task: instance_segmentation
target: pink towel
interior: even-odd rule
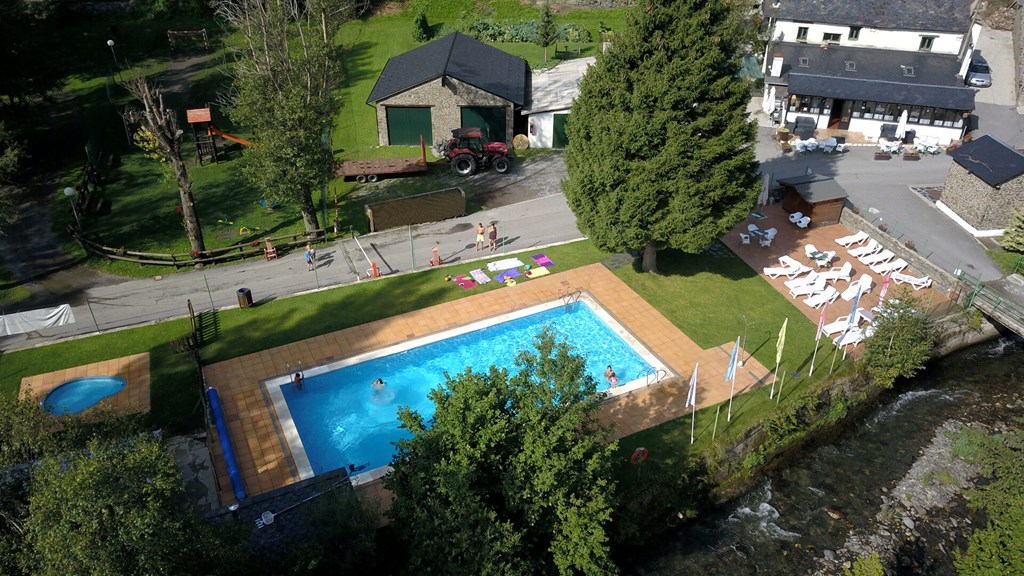
[[[536,263],[537,265],[542,266],[546,268],[553,267],[554,263],[543,253],[539,253],[531,257]]]
[[[469,289],[476,286],[476,283],[471,279],[464,275],[462,275],[455,278],[454,282],[464,289]]]

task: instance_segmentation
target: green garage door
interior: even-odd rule
[[[432,141],[431,112],[429,107],[387,107],[388,140],[390,145],[412,145],[419,146],[421,134],[425,143],[428,147]]]
[[[567,114],[553,114],[553,140],[552,147],[558,149],[565,148],[568,142],[568,138],[565,129],[566,121],[569,115]]]
[[[461,128],[479,127],[487,141],[507,142],[506,113],[506,108],[465,107],[461,108]]]

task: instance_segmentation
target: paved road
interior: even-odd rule
[[[475,223],[497,222],[501,253],[581,239],[573,215],[561,194],[553,194],[524,202],[495,208],[464,217],[345,239],[319,247],[316,272],[307,271],[302,252],[296,252],[270,262],[259,260],[164,276],[157,279],[132,280],[94,287],[67,295],[77,321],[72,324],[0,339],[0,350],[12,350],[65,338],[184,316],[187,312],[186,301],[191,299],[197,310],[209,310],[212,302],[216,309],[238,305],[237,290],[242,287],[250,289],[255,301],[259,302],[357,281],[357,274],[364,279],[369,265],[363,253],[377,261],[382,273],[390,275],[428,268],[432,248],[436,246],[445,263],[467,262],[477,259],[494,259],[489,253],[475,251]]]

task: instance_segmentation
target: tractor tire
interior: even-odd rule
[[[451,159],[451,166],[453,171],[457,174],[464,177],[471,175],[476,171],[477,165],[476,158],[469,154],[461,154]]]
[[[369,174],[371,175],[367,175],[367,182],[372,183],[374,183],[378,181],[378,175],[374,174]]]
[[[501,174],[505,174],[509,171],[511,167],[511,163],[508,157],[500,156],[493,159],[492,164],[495,171]]]
[[[356,175],[355,179],[357,183],[365,183],[366,181],[366,176],[364,175]]]

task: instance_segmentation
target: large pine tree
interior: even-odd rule
[[[758,165],[754,156],[755,126],[747,119],[746,108],[750,95],[750,83],[736,77],[739,67],[738,31],[729,5],[719,0],[644,0],[632,9],[625,31],[586,74],[567,126],[569,142],[565,155],[569,177],[562,187],[583,231],[601,248],[609,251],[644,250],[643,270],[656,271],[656,250],[669,246],[690,253],[700,252],[749,214],[759,191]]]

